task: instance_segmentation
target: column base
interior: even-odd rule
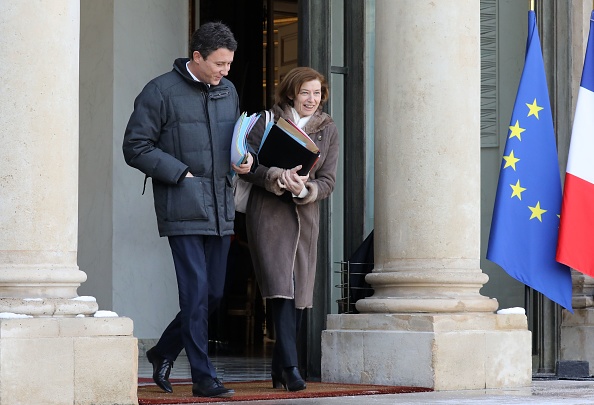
[[[594,374],[594,347],[592,343],[594,340],[594,308],[582,308],[578,309],[574,309],[574,315],[568,311],[562,310],[562,321],[560,329],[560,359],[563,361],[577,360],[588,361],[590,375]]]
[[[94,314],[98,309],[98,305],[94,297],[77,297],[73,298],[39,298],[33,299],[11,298],[0,298],[0,312],[28,315],[36,317],[74,317],[78,315],[84,315],[89,316]]]
[[[14,404],[79,405],[104,404],[137,404],[138,356],[137,340],[133,335],[133,321],[128,318],[44,318],[0,319],[0,403]]]
[[[322,332],[322,381],[329,382],[412,386],[431,388],[435,390],[452,390],[521,387],[530,386],[532,377],[531,333],[527,328],[526,315],[460,314],[353,314],[329,315],[327,329]]]

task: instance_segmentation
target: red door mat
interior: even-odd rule
[[[234,396],[229,398],[205,398],[192,396],[192,385],[188,382],[178,382],[172,381],[174,392],[170,394],[164,392],[154,384],[141,385],[138,389],[138,395],[139,405],[170,404],[187,404],[246,401],[306,398],[369,395],[426,392],[433,391],[429,388],[396,386],[348,384],[313,382],[307,381],[307,388],[301,391],[291,392],[281,389],[273,389],[271,381],[236,382],[225,382],[225,386],[235,390]]]

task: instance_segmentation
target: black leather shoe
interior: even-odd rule
[[[297,368],[298,367],[285,367],[282,372],[282,376],[285,388],[289,391],[297,391],[302,390],[306,388],[306,383],[302,378]]]
[[[154,347],[149,350],[146,353],[148,361],[152,364],[153,368],[153,379],[157,386],[166,392],[172,393],[173,391],[169,378],[170,372],[174,362],[170,360],[166,359],[162,357],[156,353]]]
[[[208,377],[194,383],[192,389],[193,396],[200,397],[230,397],[234,395],[235,391],[232,389],[227,389],[218,378],[213,378]]]

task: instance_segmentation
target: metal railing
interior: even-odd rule
[[[365,276],[370,273],[374,263],[364,263],[345,261],[339,261],[340,270],[334,272],[341,275],[340,283],[334,286],[341,290],[341,297],[336,301],[338,305],[338,312],[341,314],[347,314],[358,313],[355,306],[356,301],[372,294],[374,289],[365,282]]]

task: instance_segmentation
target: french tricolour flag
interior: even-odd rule
[[[556,260],[565,264],[584,274],[594,276],[594,48],[594,10],[591,15],[589,35],[573,126],[564,187]]]

